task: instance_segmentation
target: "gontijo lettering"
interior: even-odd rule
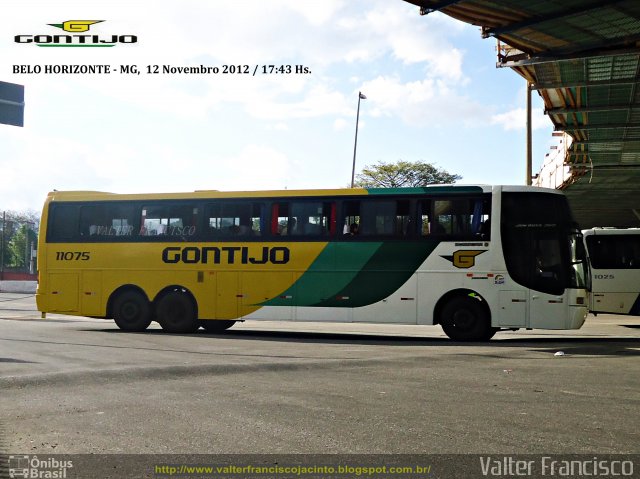
[[[290,250],[286,247],[261,247],[259,251],[250,251],[250,248],[245,246],[227,246],[225,247],[166,247],[162,253],[162,260],[164,263],[207,264],[264,264],[268,263],[275,264],[285,264],[289,262],[290,256]]]

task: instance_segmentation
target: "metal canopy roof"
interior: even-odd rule
[[[482,37],[495,37],[498,41],[498,66],[511,68],[527,80],[543,99],[546,111],[556,130],[566,132],[573,140],[564,161],[571,166],[571,176],[560,186],[569,198],[577,220],[583,228],[597,226],[640,227],[640,0],[587,1],[581,0],[404,0],[420,7],[421,15],[439,11],[459,20],[482,27]]]

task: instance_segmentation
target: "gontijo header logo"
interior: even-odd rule
[[[17,43],[21,43],[34,44],[40,47],[112,47],[118,44],[128,44],[137,43],[137,35],[104,35],[94,34],[92,29],[92,34],[81,34],[89,31],[93,25],[104,22],[104,20],[69,20],[61,23],[51,24],[47,25],[61,29],[71,34],[64,34],[52,35],[48,34],[28,35],[16,35],[13,40]]]
[[[68,32],[84,32],[89,30],[91,25],[98,23],[103,22],[103,20],[72,20],[61,23],[63,24],[48,24],[48,25],[60,28]]]

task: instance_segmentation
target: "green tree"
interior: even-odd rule
[[[407,187],[419,187],[434,184],[451,184],[463,178],[459,175],[450,173],[425,162],[411,162],[399,160],[398,162],[389,164],[382,162],[363,168],[362,172],[356,175],[355,187],[379,187],[384,188]]]
[[[33,211],[28,210],[19,212],[13,211],[0,212],[0,260],[3,264],[0,265],[0,269],[6,267],[20,267],[25,268],[29,266],[30,252],[31,242],[37,243],[37,238],[39,223],[39,214]]]
[[[8,255],[9,253],[8,263],[10,266],[20,268],[28,268],[30,259],[31,249],[31,244],[37,244],[37,235],[28,224],[24,224],[17,229],[17,230],[8,243]]]

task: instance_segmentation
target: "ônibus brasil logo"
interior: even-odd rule
[[[34,44],[40,47],[112,47],[118,44],[128,44],[137,43],[137,36],[133,35],[113,35],[102,36],[95,34],[82,34],[88,32],[93,25],[104,22],[104,20],[69,20],[56,24],[47,24],[50,26],[62,29],[70,34],[62,34],[52,35],[48,34],[28,35],[16,35],[13,40],[17,43]]]

